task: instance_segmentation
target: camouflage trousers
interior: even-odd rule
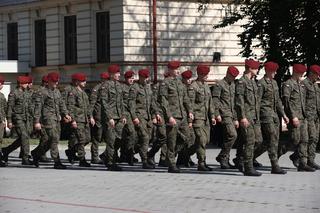
[[[100,122],[96,121],[96,123],[91,129],[91,159],[94,160],[99,160],[99,156],[98,158],[99,152],[99,145],[103,140],[104,136],[103,136],[105,133],[104,128],[102,128],[102,126]]]
[[[128,154],[126,153],[134,154],[135,152],[134,147],[137,141],[137,134],[135,130],[135,128],[132,122],[131,118],[128,118],[126,123],[123,128],[122,134],[122,138],[120,148],[121,148],[121,152],[125,152],[122,154]]]
[[[206,146],[210,141],[210,124],[207,123],[209,122],[202,120],[196,120],[193,122],[193,126],[195,137],[195,141],[194,146],[197,154],[198,164],[205,163],[206,157]]]
[[[298,121],[300,121],[300,125],[298,127],[294,127],[291,123],[288,124],[288,128],[290,137],[290,140],[286,141],[285,143],[280,145],[278,151],[278,155],[279,157],[287,152],[288,150],[293,149],[294,151],[293,156],[294,154],[294,158],[299,158],[300,163],[305,164],[307,163],[308,155],[308,121],[304,119],[302,119]]]
[[[138,151],[142,161],[142,163],[146,163],[147,161],[147,155],[149,144],[150,138],[152,131],[153,124],[151,120],[149,121],[143,118],[139,119],[140,123],[137,125],[135,125],[135,128],[137,136],[137,142],[135,145],[135,150],[137,150]]]
[[[243,160],[244,166],[246,170],[253,168],[253,160],[255,144],[260,144],[262,141],[261,129],[260,124],[259,122],[249,120],[250,124],[247,128],[240,126],[240,135],[241,139],[239,143],[239,145],[237,149],[237,155],[240,155]]]
[[[31,150],[32,155],[37,157],[38,158],[44,154],[50,149],[50,154],[55,163],[60,161],[58,145],[61,131],[60,123],[59,121],[55,123],[50,124],[52,125],[52,126],[45,128],[44,126],[41,130],[40,135],[40,141],[38,146],[32,151]]]
[[[72,150],[72,152],[76,152],[78,156],[79,160],[84,160],[86,152],[85,151],[85,145],[87,145],[90,141],[90,128],[88,123],[77,123],[77,127],[75,130],[74,128],[72,129],[70,137],[68,147],[69,145],[69,150]]]
[[[308,145],[308,161],[312,163],[314,163],[316,152],[316,148],[318,144],[319,138],[319,119],[315,119],[317,120],[308,120],[308,134],[309,138]]]
[[[0,124],[0,155],[2,152],[2,148],[3,138],[5,129],[5,125],[2,121]]]
[[[29,142],[30,134],[30,127],[29,127],[27,122],[20,120],[19,120],[14,123],[14,127],[18,137],[13,143],[6,147],[2,149],[2,152],[7,154],[8,155],[9,154],[21,146],[22,155],[22,159],[24,160],[28,160],[29,156],[30,148]]]
[[[280,125],[279,118],[272,118],[273,122],[263,123],[261,123],[261,128],[263,139],[262,143],[256,146],[255,149],[254,158],[256,158],[263,154],[266,150],[268,153],[270,161],[277,161],[278,159],[278,150]]]
[[[166,129],[165,125],[154,125],[153,130],[153,135],[152,133],[153,139],[152,148],[150,149],[148,153],[148,157],[152,157],[153,158],[157,152],[161,149],[160,154],[160,159],[161,161],[165,161],[166,160],[167,150],[167,142]]]
[[[222,122],[223,136],[223,141],[222,148],[218,156],[219,159],[227,161],[230,157],[230,152],[237,138],[237,131],[235,127],[234,122],[232,118],[223,118]]]
[[[180,119],[176,119],[176,125],[172,126],[168,126],[166,127],[167,141],[167,161],[170,167],[176,166],[176,163],[175,158],[176,154],[186,147],[189,143],[190,135],[189,137],[190,132],[187,121],[185,120]],[[177,140],[178,136],[180,136],[181,140]]]

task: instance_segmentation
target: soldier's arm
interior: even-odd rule
[[[218,117],[221,113],[221,93],[222,89],[220,85],[218,83],[214,85],[213,84],[212,95],[212,104],[213,104],[216,111],[216,114]]]
[[[164,82],[163,81],[160,85],[159,90],[159,97],[160,107],[163,112],[163,113],[168,120],[171,116],[172,118],[172,113],[170,112],[169,105],[167,97],[168,97],[168,87],[166,83]]]
[[[188,114],[193,112],[193,105],[192,107],[191,101],[188,95],[186,87],[183,87],[183,104]]]
[[[284,111],[284,108],[281,100],[280,97],[279,93],[277,94],[275,94],[277,98],[276,99],[276,109],[277,113],[281,115],[283,117],[287,116],[286,115]],[[277,88],[278,88],[277,84],[275,84]],[[279,92],[279,89],[278,90]]]
[[[102,89],[100,93],[101,97],[102,111],[103,113],[106,117],[107,122],[113,118],[112,115],[111,109],[110,108],[110,104],[108,103],[109,101],[109,96],[108,92],[109,92],[108,84],[106,84],[103,90]]]
[[[294,112],[290,105],[290,98],[292,90],[292,85],[287,82],[285,82],[282,87],[282,97],[283,101],[284,109],[288,117],[291,119],[295,117],[298,117]]]
[[[43,93],[39,91],[39,92],[33,94],[34,106],[34,123],[39,123],[40,121],[42,109],[43,104],[44,100],[44,95]]]
[[[69,114],[68,110],[66,106],[65,100],[62,98],[58,99],[60,100],[59,103],[59,108],[61,117],[64,117]],[[59,96],[61,96],[61,94],[58,90]]]
[[[208,110],[210,118],[211,119],[212,119],[219,115],[218,112],[218,110],[216,110],[214,105],[213,102],[212,96],[207,97],[209,98],[209,107],[208,109],[210,110]]]
[[[240,120],[246,118],[244,106],[244,100],[245,86],[245,82],[241,80],[239,80],[236,85],[235,105],[235,107],[237,115],[238,120]]]
[[[132,119],[133,120],[137,118],[136,111],[136,103],[137,91],[135,86],[131,86],[129,92],[128,101],[127,105],[130,106],[128,109]]]
[[[15,97],[14,92],[10,92],[9,97],[8,95],[7,111],[7,121],[8,123],[12,123],[12,119],[13,109],[15,105]]]
[[[67,110],[68,110],[70,115],[73,120],[75,120],[75,105],[76,101],[75,99],[75,95],[71,89],[68,93],[68,95],[66,97],[67,101],[66,104]]]

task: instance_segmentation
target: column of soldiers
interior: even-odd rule
[[[93,164],[104,164],[110,171],[122,171],[119,162],[126,162],[131,166],[138,161],[133,155],[139,153],[143,169],[154,169],[156,164],[154,158],[156,153],[161,150],[159,166],[168,167],[169,173],[179,173],[181,166],[189,167],[194,165],[191,158],[195,153],[198,160],[197,167],[198,171],[213,171],[206,163],[206,146],[210,141],[210,128],[218,123],[222,126],[223,138],[222,149],[216,159],[222,169],[237,169],[247,176],[262,176],[256,169],[260,166],[256,159],[267,150],[270,160],[272,174],[287,174],[279,165],[278,159],[289,150],[294,150],[290,158],[299,171],[314,171],[320,168],[315,161],[315,151],[319,139],[320,91],[316,82],[320,75],[320,65],[309,66],[307,78],[302,81],[302,77],[307,70],[304,64],[294,64],[292,77],[283,84],[281,92],[274,78],[279,67],[277,63],[271,61],[264,63],[265,76],[259,80],[255,80],[261,63],[252,59],[246,59],[244,74],[236,81],[240,71],[234,66],[228,67],[225,77],[214,85],[211,91],[207,82],[210,67],[203,64],[198,65],[196,70],[197,78],[192,82],[193,71],[187,70],[180,75],[180,61],[170,61],[163,82],[150,85],[150,70],[142,69],[137,72],[139,78],[134,82],[135,72],[130,70],[124,73],[124,82],[120,82],[120,65],[110,65],[107,72],[100,74],[101,82],[94,87],[90,95],[85,92],[86,82],[86,75],[79,73],[72,74],[72,82],[61,94],[58,88],[60,77],[57,72],[52,72],[43,78],[43,86],[35,91],[31,90],[32,80],[27,76],[19,76],[17,80],[18,86],[9,95],[7,104],[5,97],[0,93],[0,142],[6,122],[8,128],[16,130],[17,138],[13,143],[2,149],[0,166],[6,166],[9,154],[21,146],[22,165],[33,165],[37,167],[49,149],[56,169],[67,169],[61,162],[58,147],[62,124],[68,127],[69,139],[66,154],[70,163],[79,162],[79,167],[89,167]],[[290,138],[279,145],[279,132],[282,119],[287,123]],[[40,136],[40,143],[31,153],[33,161],[30,160],[29,139],[33,131]],[[86,158],[85,146],[91,142],[91,165]],[[230,151],[235,144],[237,148],[236,156],[233,160],[234,166],[230,161]],[[99,155],[99,145],[102,141],[106,144],[104,152]],[[0,90],[5,80],[0,75]]]

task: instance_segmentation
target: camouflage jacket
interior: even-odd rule
[[[315,120],[319,118],[320,114],[320,90],[318,85],[314,81],[314,83],[308,78],[307,78],[301,82],[305,86],[306,90],[306,102],[305,106],[306,118],[309,120]]]
[[[283,83],[282,88],[282,95],[284,107],[285,112],[290,119],[297,117],[299,119],[304,119],[306,115],[305,112],[305,99],[306,89],[304,85],[300,82],[296,81],[292,79],[290,79]]]
[[[131,119],[130,111],[130,107],[129,107],[130,105],[128,104],[129,98],[129,92],[132,85],[129,85],[125,83],[122,84],[122,88],[123,104],[123,114],[125,115],[126,119]]]
[[[120,82],[111,80],[106,82],[103,85],[104,89],[101,90],[101,97],[103,114],[105,117],[107,122],[112,119],[120,119],[124,117],[125,117],[124,111],[123,100],[122,93],[123,95],[123,87]]]
[[[34,123],[40,122],[45,128],[49,128],[56,125],[56,123],[60,121],[62,116],[63,117],[68,114],[68,112],[65,103],[59,90],[57,89],[51,90],[53,89],[46,88],[44,87],[36,93],[35,100],[34,119]]]
[[[278,114],[279,114],[283,117],[285,115],[282,103],[279,94],[279,89],[276,81],[272,79],[272,80],[269,79],[265,77],[261,78],[263,79],[260,79],[258,84],[259,88],[259,93],[261,102],[260,115],[261,122],[266,123],[273,122],[273,118],[278,118]]]
[[[260,107],[257,83],[253,79],[249,79],[247,76],[243,75],[239,80],[236,85],[235,105],[236,113],[237,111],[237,116],[239,120],[246,118],[250,121],[256,120],[257,122],[259,119]]]
[[[164,79],[164,81],[160,84],[159,93],[159,100],[161,109],[163,112],[164,118],[167,123],[170,117],[181,119],[187,118],[187,112],[192,112],[192,108],[189,97],[188,97],[186,89],[182,82],[178,78],[168,77]]]
[[[66,105],[72,119],[78,123],[89,123],[90,116],[91,118],[92,116],[92,111],[90,108],[90,104],[88,96],[85,91],[81,90],[74,86],[69,92]]]
[[[14,124],[18,121],[23,121],[27,122],[29,118],[29,109],[30,109],[28,105],[30,104],[30,95],[29,95],[27,90],[24,90],[20,88],[18,88],[10,92],[8,99],[7,110],[7,119],[8,123],[14,123]]]
[[[221,116],[223,118],[230,118],[233,120],[237,120],[237,116],[235,108],[235,84],[234,82],[228,83],[226,79],[227,78],[224,78],[216,83],[213,87],[212,93],[213,103],[217,111],[217,114]]]
[[[5,98],[4,94],[0,92],[0,122],[2,122],[6,120],[7,104],[6,98]]]
[[[104,82],[102,82],[98,84],[92,89],[90,96],[90,107],[91,113],[97,124],[99,125],[102,118],[102,114],[101,97],[101,89],[103,85]]]

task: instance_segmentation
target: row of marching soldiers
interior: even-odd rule
[[[30,80],[27,76],[19,76],[17,80],[19,85],[17,89],[11,92],[6,106],[5,98],[1,96],[1,118],[4,124],[6,119],[8,128],[15,128],[18,138],[10,145],[2,149],[1,165],[5,166],[11,152],[21,146],[22,154],[22,164],[38,166],[42,156],[50,149],[55,169],[66,169],[60,160],[58,146],[62,122],[69,126],[69,139],[66,154],[70,163],[79,160],[80,167],[89,167],[90,163],[86,160],[85,146],[91,141],[91,163],[102,163],[110,170],[120,172],[121,168],[117,163],[119,159],[133,165],[136,161],[134,155],[139,152],[143,169],[155,169],[154,155],[161,150],[159,166],[168,166],[168,172],[176,173],[180,172],[179,165],[189,166],[193,164],[190,157],[194,154],[198,155],[198,171],[209,171],[213,169],[206,164],[206,146],[210,140],[210,128],[218,122],[223,126],[223,143],[222,150],[216,158],[222,169],[238,168],[246,176],[261,176],[255,168],[260,165],[255,159],[267,150],[271,163],[271,174],[283,174],[287,173],[278,165],[278,158],[290,149],[295,150],[290,158],[299,171],[314,171],[320,168],[315,162],[315,151],[319,137],[319,117],[320,113],[319,96],[319,89],[316,82],[320,74],[320,65],[310,65],[307,78],[302,81],[303,74],[308,70],[304,64],[293,64],[293,76],[282,85],[282,102],[277,84],[273,79],[279,66],[274,62],[264,63],[265,76],[257,82],[256,77],[261,63],[252,59],[246,59],[244,75],[235,83],[239,70],[232,66],[228,67],[225,78],[215,84],[212,91],[206,82],[211,68],[206,65],[197,65],[197,80],[191,81],[193,73],[190,69],[179,75],[180,61],[169,61],[165,79],[160,83],[149,85],[150,72],[147,68],[138,71],[138,81],[134,81],[135,72],[127,70],[124,74],[125,83],[120,82],[120,66],[110,65],[107,72],[101,74],[102,81],[93,88],[89,98],[85,91],[86,77],[83,73],[72,74],[72,83],[61,94],[57,88],[59,81],[59,73],[50,72],[43,80],[44,85],[38,90],[31,93],[29,88]],[[30,126],[40,134],[40,143],[31,153],[34,162],[29,161],[29,144]],[[287,124],[291,138],[279,145],[279,130],[281,117]],[[239,134],[240,138],[233,166],[230,162],[230,151]],[[106,143],[106,150],[99,155],[98,148],[101,141]],[[4,80],[1,76],[1,86]],[[118,149],[121,153],[118,158]]]

